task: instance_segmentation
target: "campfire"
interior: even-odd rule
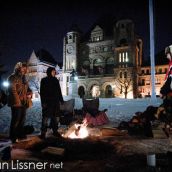
[[[74,138],[84,138],[88,137],[89,134],[88,133],[87,127],[85,125],[79,124],[75,124],[76,129],[74,129],[76,130],[72,132],[68,137],[73,139]]]
[[[83,139],[89,137],[93,137],[110,136],[122,136],[127,134],[129,132],[126,130],[120,130],[116,128],[110,127],[105,127],[105,126],[101,128],[93,127],[88,127],[88,124],[83,122],[82,124],[74,123],[76,124],[74,124],[65,131],[62,135],[64,138],[77,139]]]
[[[62,135],[63,137],[68,138],[75,139],[76,137],[76,139],[80,138],[81,139],[85,138],[89,136],[89,133],[87,128],[87,124],[86,123],[78,124],[76,123],[70,127],[64,135]]]

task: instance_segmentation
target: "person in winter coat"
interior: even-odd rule
[[[59,113],[60,109],[60,102],[62,103],[64,102],[61,91],[60,85],[58,79],[54,76],[56,75],[56,71],[55,68],[51,67],[50,66],[47,70],[47,77],[41,79],[40,91],[42,110],[42,121],[41,134],[41,138],[45,138],[47,129],[48,127],[48,119],[52,120],[50,121],[51,127],[53,131],[53,135],[59,137],[60,137],[60,135],[57,130],[58,130],[58,123],[57,118],[56,118]]]
[[[163,86],[162,87],[160,91],[161,95],[162,99],[163,97],[163,102],[162,107],[164,107],[165,111],[164,116],[165,114],[165,118],[163,119],[167,119],[163,122],[165,122],[164,130],[168,138],[169,136],[169,129],[171,125],[172,121],[172,45],[170,46],[169,46],[165,48],[165,52],[166,56],[169,61],[169,66],[165,77],[165,81]]]
[[[169,61],[169,66],[165,77],[165,81],[162,87],[161,86],[160,94],[161,92],[161,97],[163,98],[167,98],[168,96],[172,96],[172,45],[168,47],[166,47],[165,52],[166,56]]]
[[[27,72],[27,67],[26,63],[23,63],[19,62],[15,65],[14,72],[8,78],[9,85],[8,90],[8,106],[10,106],[12,115],[10,127],[10,135],[9,135],[12,142],[15,143],[17,139],[24,138],[26,138],[25,132],[24,134],[23,131],[26,115],[26,110],[28,107],[28,100],[30,101],[32,97],[32,92],[29,86],[25,76]]]

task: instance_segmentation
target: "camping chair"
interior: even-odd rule
[[[74,113],[75,99],[71,99],[69,100],[63,102],[65,103],[61,104],[60,105],[60,117],[59,121],[61,125],[68,125],[72,122],[74,117]]]
[[[102,111],[99,110],[99,99],[97,98],[95,99],[83,99],[83,107],[84,119],[83,121],[89,125],[96,126],[98,126],[106,124],[110,121],[109,120],[106,114],[107,109],[105,109]]]

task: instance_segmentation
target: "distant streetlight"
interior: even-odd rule
[[[78,76],[74,76],[74,79],[75,81],[78,80]]]
[[[73,81],[77,81],[78,79],[77,72],[73,69],[71,73],[70,72],[71,76],[71,80]]]
[[[9,86],[9,82],[7,81],[3,81],[2,85],[6,88],[10,87]]]

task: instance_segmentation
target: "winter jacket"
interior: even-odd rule
[[[13,74],[9,76],[8,81],[9,81],[8,96],[8,106],[13,107],[19,107],[24,106],[26,105],[27,99],[28,94],[32,94],[32,92],[30,88],[29,87],[28,82],[26,82],[25,77],[26,76],[22,76],[16,73],[13,73]]]
[[[165,96],[172,92],[171,86],[172,78],[172,60],[171,62],[170,60],[169,65],[165,78],[165,82],[163,86],[161,87],[160,92],[161,94]]]
[[[61,102],[63,103],[63,99],[60,86],[59,81],[56,77],[48,76],[44,78],[42,78],[40,88],[41,103],[45,105],[55,104]]]

